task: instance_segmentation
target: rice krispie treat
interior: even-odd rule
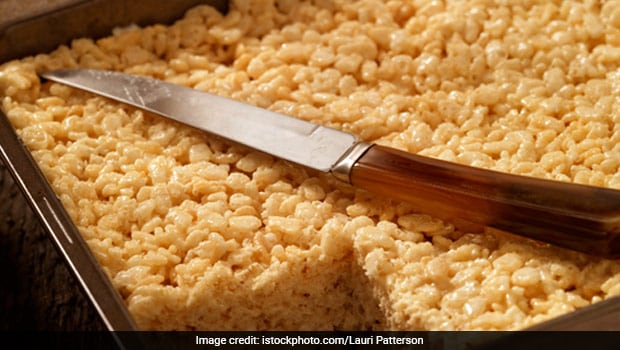
[[[232,1],[230,11],[224,15],[207,6],[195,7],[172,26],[126,27],[101,40],[79,39],[50,53],[0,65],[1,106],[40,165],[84,237],[142,329],[295,330],[366,329],[520,329],[620,293],[620,263],[564,250],[500,232],[463,232],[404,203],[357,190],[330,177],[218,139],[151,114],[55,83],[41,83],[36,72],[75,67],[108,69],[149,76],[225,96],[356,134],[360,139],[450,161],[512,173],[620,189],[620,3],[591,1],[284,1]]]

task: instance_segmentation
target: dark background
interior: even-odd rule
[[[105,326],[83,292],[63,260],[46,234],[2,163],[0,163],[0,279],[0,331],[85,331],[106,330]]]

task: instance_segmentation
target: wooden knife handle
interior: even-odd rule
[[[620,191],[584,185],[572,184],[481,169],[412,154],[374,144],[355,163],[350,174],[350,180],[353,185],[376,193],[386,195],[412,203],[419,211],[444,219],[460,227],[465,222],[479,224],[595,255],[607,257],[620,257]]]

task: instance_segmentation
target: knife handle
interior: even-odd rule
[[[504,173],[462,165],[417,155],[378,145],[372,145],[357,159],[350,171],[350,183],[356,187],[409,202],[418,210],[453,223],[458,227],[472,229],[471,222],[478,229],[487,226],[575,250],[606,257],[620,257],[620,191],[615,190]]]

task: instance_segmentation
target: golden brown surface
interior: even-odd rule
[[[150,329],[518,329],[620,293],[620,264],[493,232],[468,233],[412,209],[406,204],[377,198],[301,168],[221,141],[140,111],[56,84],[41,84],[35,72],[56,68],[83,67],[111,69],[154,77],[227,96],[354,133],[362,139],[429,156],[513,173],[619,188],[620,7],[614,2],[538,1],[499,2],[485,1],[325,1],[311,3],[287,1],[235,1],[225,17],[207,7],[196,7],[174,25],[123,29],[102,40],[80,39],[51,53],[8,63],[0,67],[1,106],[26,142],[141,327]]]

